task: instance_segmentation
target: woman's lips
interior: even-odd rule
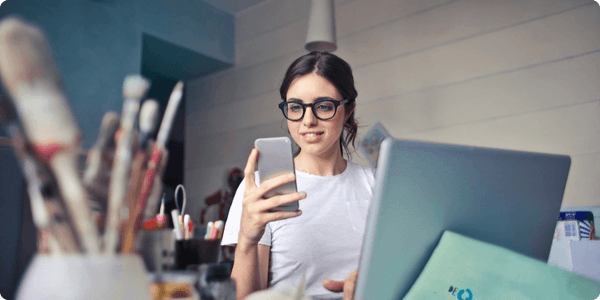
[[[305,133],[301,133],[302,137],[306,140],[310,142],[313,141],[318,141],[323,133],[324,132],[307,132]]]

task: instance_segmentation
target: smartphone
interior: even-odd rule
[[[276,137],[272,138],[260,138],[255,141],[255,148],[259,151],[258,160],[258,171],[260,183],[282,174],[295,173],[294,163],[292,149],[292,143],[289,137]],[[294,181],[277,188],[266,194],[265,197],[268,198],[278,195],[287,194],[297,192],[296,182]],[[277,207],[272,211],[296,211],[300,208],[298,202],[288,204]]]

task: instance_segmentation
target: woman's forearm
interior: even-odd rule
[[[235,258],[231,276],[236,281],[236,291],[238,300],[244,299],[248,295],[256,291],[264,289],[267,284],[262,282],[261,277],[259,258],[259,245],[255,243],[247,242],[240,239],[235,251]]]

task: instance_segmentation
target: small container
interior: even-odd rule
[[[166,270],[171,270],[175,268],[175,240],[173,232],[171,229],[160,229],[162,230],[144,231],[140,232],[140,236],[138,240],[138,245],[137,247],[140,251],[142,255],[146,268],[150,272],[160,272]]]
[[[18,290],[16,299],[23,300],[37,300],[41,299],[50,300],[71,300],[88,299],[92,300],[119,299],[131,299],[150,300],[150,286],[141,257],[137,255],[68,254],[63,256],[53,255],[38,255],[34,257],[25,274]]]
[[[176,257],[176,270],[185,270],[190,268],[195,269],[201,264],[214,263],[218,262],[219,256],[221,239],[206,240],[204,239],[191,239],[187,240],[179,240],[175,242]]]

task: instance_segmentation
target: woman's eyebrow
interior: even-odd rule
[[[328,96],[322,96],[317,98],[316,97],[315,101],[328,100],[337,100],[333,98]],[[297,98],[290,98],[285,101],[289,102],[291,101],[296,102],[300,102],[304,103],[305,102],[301,99]]]
[[[335,100],[334,98],[327,96],[321,96],[323,97],[319,97],[315,99],[315,103],[316,101],[325,100]]]

